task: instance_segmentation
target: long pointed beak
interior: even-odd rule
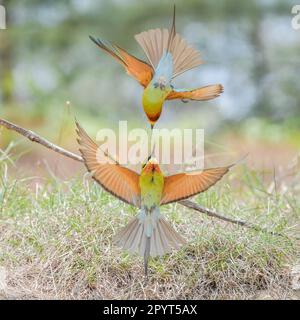
[[[155,148],[155,144],[152,149],[151,153],[148,157],[147,161],[149,161],[153,156],[154,158]]]

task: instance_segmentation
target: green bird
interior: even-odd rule
[[[142,100],[142,105],[152,129],[154,125],[162,113],[163,105],[166,100],[181,99],[184,103],[188,100],[195,100],[200,101],[209,100],[218,97],[223,91],[223,87],[221,84],[209,85],[204,87],[193,89],[177,89],[172,85],[172,80],[179,75],[202,64],[202,60],[198,51],[191,47],[187,43],[175,30],[175,6],[174,9],[173,20],[170,32],[166,29],[153,29],[136,35],[135,38],[147,56],[149,63],[139,59],[130,54],[120,47],[107,41],[93,38],[91,35],[90,38],[96,45],[109,54],[125,68],[128,74],[135,78],[144,88]]]
[[[100,160],[98,152],[102,152],[97,145],[77,123],[78,142],[80,146],[80,151],[86,167],[92,174],[93,179],[99,183],[104,189],[119,199],[140,209],[138,215],[131,220],[124,228],[117,233],[114,240],[117,245],[131,252],[136,252],[144,257],[145,273],[146,277],[148,274],[148,261],[150,256],[161,256],[169,252],[173,249],[178,249],[186,243],[183,237],[167,222],[165,218],[160,212],[160,206],[188,198],[197,194],[203,192],[212,186],[218,181],[228,172],[232,165],[221,167],[207,169],[200,171],[185,173],[180,173],[166,177],[162,172],[158,163],[151,155],[143,166],[140,174],[122,166],[107,155],[107,161]]]

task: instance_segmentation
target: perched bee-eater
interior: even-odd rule
[[[119,246],[131,252],[137,252],[144,257],[145,273],[146,278],[148,274],[148,262],[149,256],[161,256],[173,249],[178,249],[186,243],[182,236],[177,233],[160,212],[160,206],[188,198],[204,191],[212,186],[226,174],[232,165],[228,166],[208,169],[202,171],[186,173],[181,173],[169,176],[164,176],[156,160],[150,156],[148,160],[143,166],[140,174],[122,166],[116,161],[113,162],[111,158],[104,163],[103,158],[100,162],[98,152],[101,152],[97,145],[77,123],[78,142],[80,146],[80,151],[86,167],[92,174],[93,179],[99,183],[104,189],[119,199],[140,209],[139,214],[128,223],[115,237],[115,243]]]
[[[188,100],[196,100],[200,101],[209,100],[217,97],[223,92],[223,88],[221,84],[211,85],[194,89],[177,89],[173,87],[172,80],[179,75],[202,64],[199,52],[187,44],[185,40],[175,31],[175,6],[171,30],[163,29],[154,29],[135,35],[135,38],[147,56],[149,63],[141,60],[135,57],[116,45],[106,41],[90,36],[90,39],[94,42],[103,50],[109,54],[125,68],[128,74],[134,77],[144,88],[142,100],[143,107],[152,128],[161,115],[163,105],[165,100],[180,99],[184,102]]]

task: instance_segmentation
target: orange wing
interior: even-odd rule
[[[125,202],[140,207],[140,198],[139,175],[131,170],[121,166],[115,161],[112,163],[107,162],[103,163],[100,162],[97,156],[99,149],[97,145],[80,126],[76,121],[78,138],[78,142],[81,147],[79,149],[84,160],[85,166],[87,167],[88,171],[92,173],[92,177],[107,191],[121,200]],[[109,158],[107,154],[104,155]]]
[[[123,49],[116,45],[111,44],[108,42],[104,43],[104,40],[96,39],[90,36],[90,38],[96,45],[109,54],[116,60],[125,68],[127,73],[133,77],[145,88],[151,80],[154,72],[152,67],[147,63],[133,56],[128,53]]]
[[[215,85],[211,85],[196,89],[190,90],[174,90],[167,96],[167,100],[176,99],[182,99],[203,101],[213,99],[219,96],[223,91],[223,86],[219,84]]]
[[[232,165],[225,167],[213,168],[204,170],[199,172],[184,173],[176,174],[171,176],[165,177],[164,187],[161,205],[185,199],[202,192],[206,190],[212,186],[224,176],[229,170]]]

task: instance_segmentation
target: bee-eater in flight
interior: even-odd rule
[[[188,198],[198,194],[206,190],[212,186],[226,174],[232,166],[218,167],[195,172],[185,173],[181,173],[165,177],[156,161],[151,155],[143,166],[140,174],[122,166],[111,158],[107,161],[99,160],[97,153],[101,151],[97,145],[77,123],[78,142],[80,146],[80,151],[87,169],[92,175],[93,179],[101,185],[105,190],[121,200],[140,209],[139,214],[130,221],[115,237],[115,243],[119,246],[131,252],[136,252],[144,257],[145,274],[146,278],[148,274],[148,260],[150,256],[160,256],[174,249],[178,249],[186,243],[182,236],[177,233],[160,212],[160,206]]]
[[[125,68],[128,74],[135,78],[144,88],[142,100],[143,107],[152,128],[161,115],[163,105],[165,100],[181,99],[184,103],[188,100],[196,100],[200,101],[209,100],[217,97],[223,92],[223,88],[221,84],[211,85],[194,89],[176,89],[172,84],[172,80],[179,75],[202,64],[199,52],[187,44],[187,43],[175,30],[175,6],[174,9],[173,20],[170,32],[166,29],[152,29],[135,35],[135,38],[143,50],[149,62],[141,60],[130,54],[120,47],[107,41],[90,37],[93,42],[103,50],[109,54]]]

